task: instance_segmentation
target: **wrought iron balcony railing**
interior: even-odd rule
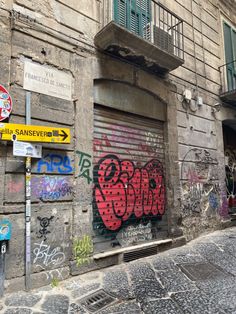
[[[102,27],[105,27],[109,22],[113,21],[124,28],[150,42],[161,50],[182,60],[184,60],[184,51],[183,28],[183,20],[158,2],[154,0],[101,0],[101,15]]]
[[[221,78],[221,94],[232,93],[234,90],[236,93],[236,60],[233,61],[228,63],[227,63],[219,67]]]

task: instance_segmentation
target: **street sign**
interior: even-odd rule
[[[33,144],[26,142],[14,141],[13,144],[13,155],[16,156],[26,157],[41,158],[42,156],[42,145],[34,144]]]
[[[51,67],[28,61],[24,61],[24,73],[23,88],[26,90],[44,94],[51,96],[56,97],[70,101],[72,100],[72,78],[71,74],[66,73],[63,71],[52,68]]]
[[[0,123],[0,140],[13,141],[39,142],[59,143],[66,144],[70,143],[70,128],[58,128],[42,126],[16,124]]]
[[[1,85],[0,86],[0,121],[4,120],[4,119],[8,118],[12,110],[12,100],[10,95],[8,91]]]

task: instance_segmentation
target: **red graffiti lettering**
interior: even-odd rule
[[[107,136],[108,135],[102,135],[102,137],[105,142],[106,146],[110,146],[111,148],[111,144]]]
[[[162,165],[159,160],[154,159],[150,161],[142,168],[138,168],[134,166],[133,162],[126,160],[120,160],[114,155],[107,155],[101,159],[94,169],[94,180],[95,184],[94,191],[94,200],[98,211],[106,228],[114,231],[120,228],[123,222],[127,221],[133,213],[138,219],[148,215],[151,216],[163,215],[165,211],[165,190]]]

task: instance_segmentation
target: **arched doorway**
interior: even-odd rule
[[[166,131],[166,104],[155,95],[147,91],[123,82],[104,80],[96,80],[94,87],[94,111],[93,154],[94,170],[93,217],[94,243],[96,252],[105,251],[112,248],[133,246],[145,242],[149,242],[168,237],[168,215],[166,203],[166,155],[165,144],[167,140]]]

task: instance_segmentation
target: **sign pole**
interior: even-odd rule
[[[5,254],[2,254],[2,252],[0,252],[0,297],[3,297],[4,293],[4,288],[5,272]]]
[[[26,200],[25,221],[25,274],[25,279],[26,291],[29,291],[31,288],[31,277],[30,279],[31,273],[31,157],[27,157],[26,160],[26,173],[25,178],[26,196]],[[31,123],[31,92],[26,91],[26,125],[30,125]]]

